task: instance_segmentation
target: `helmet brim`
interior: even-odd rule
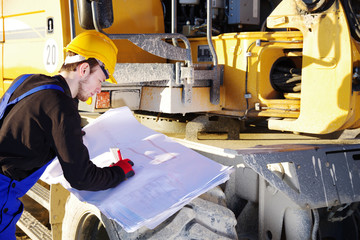
[[[117,84],[117,82],[113,76],[114,75],[110,75],[108,79],[106,79],[106,81],[112,83],[113,84]]]

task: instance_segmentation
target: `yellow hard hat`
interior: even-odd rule
[[[99,32],[90,30],[92,31],[86,31],[81,33],[74,38],[64,49],[66,51],[71,51],[77,54],[82,56],[86,59],[90,58],[94,58],[104,63],[106,69],[109,73],[109,77],[110,78],[106,79],[112,83],[117,83],[113,76],[114,71],[117,60],[117,56],[118,50],[112,40],[105,35]]]

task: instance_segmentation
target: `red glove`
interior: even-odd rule
[[[113,164],[110,165],[110,167],[118,166],[119,167],[124,171],[126,179],[127,178],[129,178],[135,175],[135,173],[133,169],[132,170],[132,166],[134,166],[134,164],[131,160],[127,159],[122,159],[124,160],[119,160],[117,163]]]

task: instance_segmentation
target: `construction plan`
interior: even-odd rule
[[[119,149],[123,158],[131,159],[134,163],[135,175],[114,188],[102,191],[80,191],[71,187],[64,177],[58,160],[54,159],[43,175],[41,179],[49,184],[60,183],[80,200],[94,205],[108,218],[114,220],[128,232],[133,232],[143,226],[153,229],[192,200],[212,188],[227,181],[232,171],[232,167],[224,166],[203,156],[163,135],[148,128],[139,123],[127,107],[110,110],[103,114],[85,127],[84,144],[88,147],[91,161],[99,167],[106,167],[116,161],[112,149]]]

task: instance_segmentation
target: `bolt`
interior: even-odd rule
[[[297,168],[300,169],[302,167],[299,165],[297,165]]]
[[[325,165],[327,166],[325,167],[328,167],[330,166],[330,163],[328,162],[327,161]]]

